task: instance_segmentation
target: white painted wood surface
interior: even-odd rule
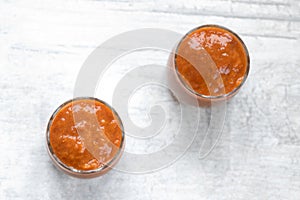
[[[300,199],[300,65],[300,0],[294,0],[174,0],[158,1],[110,0],[94,1],[72,0],[60,1],[20,1],[2,0],[0,4],[0,67],[1,73],[0,86],[2,95],[0,97],[0,199],[191,199],[295,199]],[[56,107],[72,97],[75,80],[81,65],[94,48],[112,36],[122,32],[139,28],[163,28],[173,30],[183,34],[194,27],[207,23],[219,24],[230,28],[240,34],[248,47],[251,59],[251,70],[249,78],[239,94],[229,102],[226,122],[221,140],[214,151],[204,160],[197,159],[197,143],[182,158],[172,165],[158,172],[141,175],[134,175],[113,171],[98,179],[81,180],[68,177],[54,168],[45,150],[45,132],[47,121]]]

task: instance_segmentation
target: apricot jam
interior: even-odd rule
[[[177,54],[175,58],[175,64],[180,75],[189,87],[196,93],[207,96],[215,96],[214,91],[225,90],[225,95],[230,93],[239,88],[246,78],[249,70],[249,56],[246,47],[240,38],[233,32],[225,28],[214,25],[205,25],[190,31],[181,41],[177,47]],[[216,88],[209,90],[207,81],[205,81],[201,74],[197,70],[188,60],[180,55],[185,55],[190,58],[195,60],[202,55],[204,49],[209,56],[210,56],[216,67],[222,79],[223,83]],[[210,76],[216,76],[212,72]]]
[[[54,113],[48,124],[48,139],[50,151],[57,160],[68,168],[83,171],[97,170],[109,164],[119,153],[123,143],[123,130],[121,122],[118,116],[108,105],[101,101],[93,98],[78,98],[65,103]]]

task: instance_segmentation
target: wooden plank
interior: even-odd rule
[[[253,4],[257,4],[262,6],[265,5],[272,5],[289,6],[290,4],[291,3],[287,0],[258,0],[260,1],[256,0],[232,0],[233,3],[240,3],[251,4],[249,5]]]
[[[136,27],[135,24],[141,27],[144,27],[140,25],[147,22],[147,26],[167,28],[184,33],[194,27],[207,23],[217,23],[231,28],[237,32],[248,36],[259,37],[268,37],[292,39],[296,39],[300,34],[300,22],[294,19],[294,21],[278,20],[270,14],[271,20],[258,17],[250,17],[222,15],[218,16],[218,14],[202,12],[195,13],[186,11],[189,14],[181,13],[167,12],[156,10],[151,10],[151,8],[136,10],[141,8],[137,5],[130,7],[123,6],[123,2],[113,3],[107,6],[105,2],[93,2],[87,5],[80,2],[69,7],[69,3],[67,1],[65,6],[39,4],[33,6],[25,4],[14,5],[19,11],[14,16],[15,20],[22,20],[25,22],[14,27],[16,28],[21,26],[25,29],[34,27],[39,24],[39,28],[35,28],[34,32],[40,32],[39,29],[42,30],[50,29],[51,26],[54,32],[58,32],[65,29],[72,28],[76,25],[84,28],[81,32],[89,33],[89,30],[102,30],[113,28],[116,30],[130,30],[130,27]],[[74,17],[77,17],[81,15],[77,22],[70,24],[60,20],[60,16],[70,20]],[[106,21],[98,19],[107,19],[110,16],[115,16],[108,19],[113,22],[113,27],[108,27]],[[43,14],[44,12],[48,13],[42,18],[35,17]],[[104,6],[107,10],[99,12]],[[13,15],[10,13],[5,13],[9,16]],[[12,25],[14,21],[8,20],[12,22],[8,24]],[[58,28],[55,30],[54,26]],[[177,5],[177,10],[179,10]]]
[[[190,14],[194,15],[199,14],[211,15],[230,18],[238,17],[243,18],[252,18],[269,20],[290,21],[299,21],[300,19],[299,13],[293,9],[297,2],[281,1],[246,1],[242,0],[234,1],[214,0],[210,1],[200,0],[194,0],[184,1],[182,0],[174,2],[170,0],[164,1],[160,1],[156,0],[151,2],[140,2],[130,1],[122,2],[116,2],[108,4],[105,4],[105,1],[98,2],[106,5],[109,9],[120,8],[123,10],[136,11],[163,12],[165,13]]]

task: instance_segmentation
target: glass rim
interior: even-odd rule
[[[70,172],[73,173],[84,175],[92,174],[101,172],[110,167],[113,166],[114,162],[118,160],[118,159],[121,155],[121,153],[123,150],[125,134],[123,124],[120,117],[113,107],[104,101],[94,97],[76,97],[65,102],[59,106],[58,107],[53,113],[50,118],[47,127],[46,135],[47,147],[48,151],[50,155],[56,164],[57,164],[65,170]],[[88,170],[79,170],[67,165],[60,160],[56,155],[54,152],[50,143],[50,128],[54,119],[59,111],[66,105],[73,102],[80,100],[92,100],[97,101],[104,104],[106,106],[112,111],[114,116],[116,116],[120,127],[122,132],[122,136],[120,146],[118,150],[118,151],[109,162],[100,167],[96,169]]]
[[[200,97],[206,99],[220,99],[224,98],[229,97],[234,94],[243,86],[246,81],[250,71],[250,59],[249,52],[245,44],[238,34],[227,28],[223,26],[214,24],[205,24],[207,25],[202,25],[194,28],[187,32],[180,40],[176,46],[174,60],[174,65],[177,77],[178,77],[180,81],[187,90],[198,97]],[[247,59],[247,64],[246,69],[242,82],[235,88],[231,91],[222,95],[214,96],[201,94],[197,92],[193,89],[189,87],[185,81],[183,80],[181,76],[182,76],[178,70],[176,59],[178,54],[178,51],[179,47],[183,41],[188,35],[196,30],[203,28],[207,28],[205,27],[214,27],[226,30],[235,36],[239,41],[242,45],[246,55]]]

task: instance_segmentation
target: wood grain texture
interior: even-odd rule
[[[0,1],[0,69],[1,73],[0,86],[2,94],[0,98],[0,159],[0,199],[182,199],[267,199],[272,200],[287,199],[296,200],[300,198],[300,80],[299,54],[300,50],[300,0],[175,0],[158,1],[110,0],[87,1],[82,0],[50,1],[15,1]],[[198,160],[198,144],[197,140],[188,152],[179,160],[172,165],[158,172],[140,175],[134,175],[113,171],[99,179],[85,180],[73,179],[61,173],[54,168],[46,152],[45,143],[45,130],[49,117],[57,106],[72,97],[76,78],[82,64],[94,48],[111,37],[125,31],[141,28],[162,28],[172,30],[183,34],[194,27],[208,23],[219,24],[229,28],[240,34],[250,51],[251,63],[251,70],[248,80],[238,95],[229,102],[225,124],[221,140],[213,152],[204,160]],[[165,55],[153,60],[146,58],[138,62],[164,62]],[[133,119],[140,120],[138,110],[133,110]],[[125,64],[129,66],[136,62],[128,59]],[[203,117],[203,124],[208,124],[208,119]]]

